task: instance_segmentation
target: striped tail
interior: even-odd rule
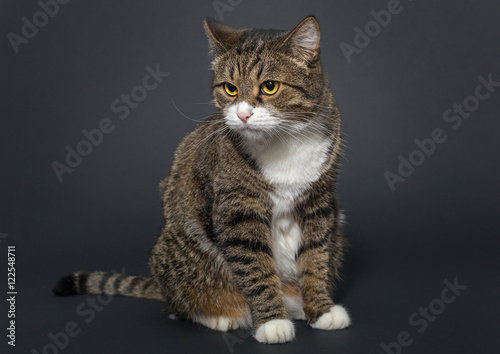
[[[102,272],[101,271],[88,273],[88,272],[81,271],[72,273],[61,278],[53,290],[56,295],[65,296],[80,294],[101,294],[127,296],[159,300],[163,301],[165,299],[160,289],[152,277],[138,276],[128,276],[121,274]]]

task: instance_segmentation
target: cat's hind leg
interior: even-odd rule
[[[249,308],[246,302],[237,290],[223,289],[212,289],[197,298],[197,311],[190,316],[193,322],[201,324],[213,330],[224,332],[231,330],[235,330],[241,327],[246,329],[251,328],[251,317]]]
[[[238,319],[221,316],[216,317],[214,316],[200,316],[193,320],[213,330],[224,332],[231,330],[237,330],[240,326]]]
[[[292,283],[288,283],[283,286],[283,297],[286,310],[289,317],[294,320],[306,320],[305,314],[303,308],[302,302],[302,298],[299,286]]]

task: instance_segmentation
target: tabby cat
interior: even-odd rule
[[[53,291],[58,295],[89,294],[121,295],[162,300],[172,317],[191,320],[218,331],[251,328],[257,341],[264,343],[281,343],[290,341],[296,336],[292,320],[305,320],[314,328],[326,330],[342,329],[350,325],[350,318],[343,307],[333,302],[334,281],[338,278],[345,244],[340,228],[341,218],[335,188],[341,145],[340,116],[320,62],[319,27],[315,17],[307,17],[292,31],[249,29],[236,29],[209,18],[204,24],[213,58],[213,94],[217,113],[201,124],[183,140],[177,149],[170,174],[161,184],[165,224],[150,257],[151,276],[129,276],[99,272],[75,272],[61,279]]]

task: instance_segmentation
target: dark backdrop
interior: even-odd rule
[[[477,2],[458,0],[297,1],[229,0],[205,1],[62,1],[57,8],[51,0],[33,1],[4,0],[0,4],[1,41],[0,174],[0,288],[7,289],[7,245],[16,246],[16,348],[7,345],[8,301],[1,304],[1,352],[42,353],[62,352],[67,353],[268,352],[369,353],[499,353],[497,304],[500,293],[499,272],[499,149],[500,67],[499,24],[500,4],[493,0]],[[202,21],[205,16],[217,17],[232,26],[291,29],[309,14],[317,15],[321,28],[322,59],[343,117],[345,152],[338,191],[347,216],[346,233],[351,246],[336,299],[350,310],[354,326],[339,332],[320,332],[298,322],[296,342],[280,346],[264,346],[236,331],[226,336],[187,322],[168,320],[159,302],[124,298],[107,299],[82,296],[56,299],[51,288],[60,275],[77,269],[125,271],[130,274],[148,274],[147,257],[162,224],[158,183],[168,173],[176,144],[200,121],[215,111],[209,100],[211,75]],[[80,161],[74,155],[66,165],[67,146],[87,154]],[[150,70],[163,72],[155,79],[142,82]],[[83,129],[93,136],[94,145],[84,136]],[[105,130],[101,138],[94,128]],[[132,94],[129,104],[121,102]]]

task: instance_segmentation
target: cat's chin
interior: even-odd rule
[[[246,141],[251,143],[252,142],[263,142],[267,138],[270,136],[264,130],[255,128],[253,127],[246,127],[238,129],[237,128],[237,133]]]

